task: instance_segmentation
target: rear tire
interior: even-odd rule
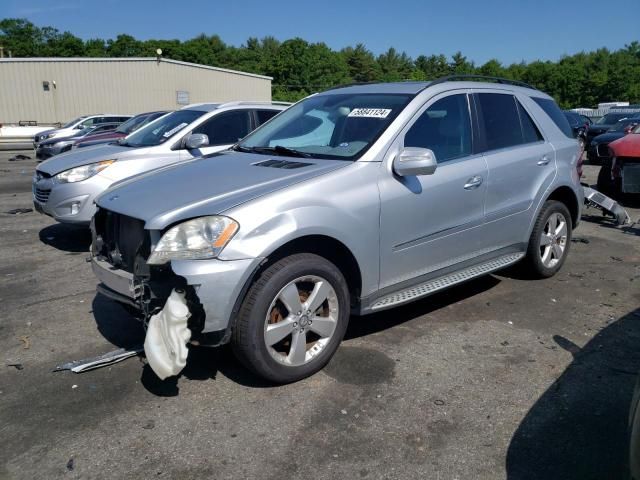
[[[241,305],[231,340],[232,348],[237,358],[248,368],[263,378],[276,383],[289,383],[308,377],[323,368],[335,353],[346,331],[350,312],[350,306],[348,286],[340,270],[326,259],[317,255],[304,253],[292,255],[279,260],[261,272],[250,288]]]
[[[534,225],[530,238],[527,251],[523,264],[530,274],[536,278],[548,278],[556,274],[565,262],[571,244],[572,230],[572,224],[571,215],[566,205],[558,201],[548,200],[543,206]]]

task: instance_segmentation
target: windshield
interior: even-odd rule
[[[371,146],[409,102],[413,96],[404,94],[323,94],[308,98],[286,110],[252,133],[236,146],[237,150],[261,153],[336,159],[357,159]]]
[[[599,124],[614,124],[620,120],[621,120],[628,117],[630,115],[627,113],[608,113],[603,117],[599,119],[596,123]]]
[[[631,120],[621,120],[623,121],[618,121],[614,126],[609,129],[609,132],[621,132],[630,125],[637,122],[635,122]]]
[[[163,143],[175,134],[207,112],[202,111],[192,110],[178,110],[157,119],[144,127],[137,130],[125,138],[120,144],[125,146],[138,147],[159,145]]]
[[[78,117],[71,121],[65,124],[62,128],[70,128],[83,119],[87,117],[85,116],[80,116],[82,117]]]
[[[579,116],[573,114],[568,112],[564,112],[567,119],[572,127],[574,127],[583,123],[580,118]]]
[[[121,133],[128,134],[135,130],[138,126],[142,124],[147,117],[146,115],[139,115],[128,120],[120,125],[115,131]]]

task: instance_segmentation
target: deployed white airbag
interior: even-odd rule
[[[149,364],[158,377],[163,380],[168,377],[176,375],[185,367],[188,353],[187,344],[191,337],[191,333],[187,326],[187,322],[190,315],[186,302],[184,293],[173,289],[164,307],[161,311],[150,318],[144,344],[144,350]]]

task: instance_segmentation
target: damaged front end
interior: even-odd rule
[[[144,350],[151,367],[161,379],[178,374],[185,367],[188,343],[206,344],[210,337],[202,334],[205,321],[204,309],[196,292],[198,285],[189,285],[185,278],[174,273],[169,264],[151,266],[147,261],[151,252],[152,242],[151,233],[144,229],[144,222],[127,216],[100,209],[91,222],[92,237],[91,258],[93,271],[101,282],[97,288],[98,292],[126,306],[128,310],[143,321],[146,332]]]

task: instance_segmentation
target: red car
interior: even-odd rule
[[[147,112],[135,116],[120,125],[116,130],[100,134],[92,135],[88,136],[81,141],[76,142],[72,148],[79,148],[101,144],[113,142],[125,137],[134,131],[156,119],[168,113],[168,111],[156,111],[154,112]]]
[[[618,198],[629,195],[640,196],[640,125],[638,125],[627,135],[609,144],[609,152],[611,160],[603,165],[598,176],[597,186],[599,191],[613,198]]]

